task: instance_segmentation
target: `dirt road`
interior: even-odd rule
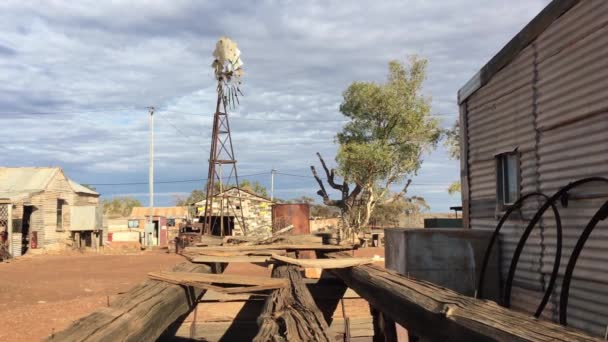
[[[38,341],[49,335],[66,327],[72,322],[98,308],[104,306],[118,294],[124,292],[145,279],[148,272],[167,268],[184,260],[182,257],[160,251],[124,255],[84,255],[80,254],[60,256],[48,255],[17,258],[9,263],[0,263],[0,341],[8,342],[15,341]]]

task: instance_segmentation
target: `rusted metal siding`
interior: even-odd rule
[[[469,178],[470,224],[473,229],[494,229],[501,214],[497,206],[494,154],[517,148],[520,153],[520,192],[524,194],[539,190],[550,195],[570,182],[584,177],[597,176],[608,177],[608,0],[582,0],[553,22],[507,65],[473,93],[462,100],[466,113]],[[571,286],[568,315],[568,325],[599,335],[604,335],[608,321],[608,223],[601,222],[594,231],[578,261]],[[556,252],[556,236],[554,220],[549,210],[529,238],[517,268],[512,295],[512,307],[531,313],[536,309],[550,276]],[[557,320],[561,282],[563,273],[573,248],[580,236],[581,232],[597,209],[608,199],[608,185],[591,184],[572,191],[568,207],[560,209],[564,231],[561,270],[554,295],[545,310],[544,317]],[[531,201],[523,209],[520,216],[514,216],[504,225],[501,238],[501,267],[505,276],[516,245],[526,225],[539,206],[539,202]]]
[[[310,227],[309,214],[310,206],[307,204],[274,204],[272,210],[273,230],[277,230],[293,224],[294,228],[291,234],[310,234]]]

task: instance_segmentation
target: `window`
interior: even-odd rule
[[[176,223],[174,218],[170,218],[168,219],[167,220],[167,226],[170,227],[175,227]]]
[[[501,154],[496,156],[497,160],[496,164],[497,184],[497,200],[499,205],[503,206],[513,204],[519,197],[519,155],[516,150],[513,152]]]
[[[139,228],[139,220],[128,220],[128,228]]]
[[[63,206],[65,203],[65,201],[61,199],[58,199],[57,202],[57,210],[56,229],[58,231],[63,231]]]

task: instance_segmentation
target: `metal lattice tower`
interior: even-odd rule
[[[218,99],[216,109],[214,116],[207,182],[206,187],[206,196],[204,216],[204,222],[202,234],[211,234],[219,229],[219,235],[224,236],[225,230],[224,223],[225,218],[234,217],[242,230],[243,235],[247,235],[244,216],[239,182],[236,164],[237,163],[233,148],[228,115],[227,101],[221,89],[218,89]],[[225,184],[230,185],[235,184],[237,192],[236,198],[225,193]],[[214,209],[213,202],[219,203],[219,208]]]

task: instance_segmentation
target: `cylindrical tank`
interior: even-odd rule
[[[294,229],[290,232],[293,234],[310,234],[309,214],[310,210],[309,204],[274,204],[272,207],[272,217],[273,231],[276,231],[290,225],[294,225]]]

